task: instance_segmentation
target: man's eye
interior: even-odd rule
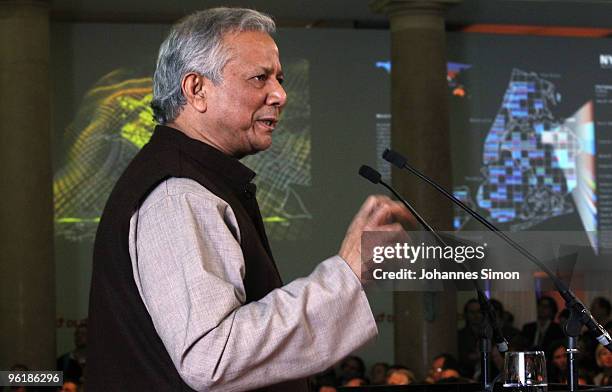
[[[277,78],[278,83],[282,85],[284,83],[285,79],[283,78]]]
[[[266,81],[268,77],[266,74],[260,74],[262,75],[258,75],[253,78],[257,80],[260,81]]]

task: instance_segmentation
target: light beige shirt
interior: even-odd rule
[[[311,274],[272,291],[261,300],[245,304],[246,296],[243,281],[245,265],[240,246],[240,233],[234,213],[228,204],[195,181],[189,179],[171,178],[158,185],[131,218],[129,243],[135,283],[157,331],[181,377],[192,388],[199,391],[238,391],[252,389],[310,375],[326,369],[374,337],[378,332],[368,302],[358,279],[342,258],[334,256],[319,264]]]

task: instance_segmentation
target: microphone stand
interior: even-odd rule
[[[493,326],[491,325],[490,314],[492,310],[490,307],[490,303],[484,294],[481,289],[477,289],[478,298],[481,309],[481,313],[490,315],[483,318],[480,334],[480,340],[479,344],[481,369],[481,378],[484,391],[492,391],[493,385],[491,378],[491,366],[490,368],[492,345],[492,330]],[[494,313],[492,317],[496,317]],[[506,345],[506,352],[507,350],[507,343]],[[493,322],[497,322],[495,319]]]
[[[479,346],[481,355],[481,374],[483,390],[489,392],[493,390],[493,385],[491,381],[490,362],[490,356],[492,344],[492,335],[497,331],[497,347],[501,354],[508,350],[508,344],[504,337],[497,323],[496,315],[491,306],[490,302],[476,281],[473,281],[480,306],[480,310],[483,316],[479,339]],[[368,166],[364,165],[359,169],[359,174],[373,183],[382,185],[392,193],[415,217],[420,224],[429,232],[433,235],[438,242],[444,246],[449,246],[445,240],[440,236],[438,232],[425,221],[412,205],[399,195],[395,189],[383,181],[380,174],[374,169]],[[469,272],[469,268],[463,264],[459,264],[463,269]]]
[[[567,377],[567,382],[569,389],[569,391],[574,392],[578,390],[578,369],[576,365],[576,354],[578,353],[577,344],[577,339],[580,334],[582,324],[580,320],[580,315],[576,313],[575,307],[570,307],[570,315],[563,329],[568,341],[567,350],[566,348],[568,362]]]
[[[579,334],[574,335],[576,329],[573,324],[578,323],[587,327],[593,334],[599,343],[612,352],[612,339],[608,333],[594,318],[586,307],[568,287],[543,263],[526,249],[517,243],[479,214],[470,208],[434,181],[408,164],[406,158],[393,150],[387,149],[383,154],[383,158],[399,168],[407,170],[432,186],[469,214],[546,273],[553,282],[556,289],[564,300],[570,312],[571,323],[569,330],[564,328],[569,341],[567,350],[572,372],[568,376],[568,384],[571,391],[575,391],[577,387],[577,380],[574,363],[576,350],[576,338]]]

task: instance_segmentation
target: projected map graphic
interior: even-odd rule
[[[573,199],[585,229],[591,231],[597,230],[594,161],[595,140],[592,109],[592,102],[587,102],[572,116],[564,120],[555,118],[551,110],[562,99],[554,84],[535,73],[514,69],[511,74],[509,82],[498,111],[484,141],[481,171],[484,180],[480,185],[474,198],[470,195],[468,187],[462,186],[455,189],[455,194],[461,199],[479,207],[486,212],[491,220],[497,223],[508,223],[511,230],[524,230],[553,217],[573,213],[575,209],[569,198]],[[455,228],[461,229],[470,218],[463,213],[458,213],[455,219]]]
[[[594,248],[598,245],[597,237],[598,225],[594,111],[593,100],[583,102],[567,119],[555,114],[555,109],[561,104],[562,96],[553,82],[541,74],[516,68],[511,69],[503,95],[498,98],[500,103],[488,118],[472,118],[470,105],[479,105],[483,95],[489,100],[489,92],[480,88],[476,97],[472,97],[471,84],[465,82],[473,65],[457,62],[447,62],[447,78],[449,95],[454,98],[452,105],[464,104],[470,117],[460,127],[470,124],[486,124],[487,130],[478,143],[483,143],[477,171],[472,164],[469,169],[459,169],[461,181],[455,183],[453,191],[456,197],[472,208],[478,210],[495,223],[511,231],[527,230],[552,218],[573,214],[577,215]],[[377,149],[382,150],[390,145],[390,115],[377,113]],[[471,216],[456,207],[454,221],[454,228],[461,231],[471,220]],[[456,148],[455,159],[473,162],[476,157]],[[386,162],[380,161],[376,165],[388,180],[391,174]],[[388,61],[378,61],[374,65],[390,74],[392,64]],[[465,134],[469,139],[472,134]],[[473,98],[475,103],[468,102]]]
[[[54,175],[55,234],[71,241],[79,241],[93,238],[103,207],[114,184],[134,155],[150,139],[155,125],[149,105],[152,97],[152,81],[150,77],[143,77],[127,70],[116,70],[102,77],[87,93],[72,124],[65,132],[65,144],[69,146],[65,161]],[[269,237],[274,240],[291,240],[309,237],[311,215],[300,195],[301,189],[311,185],[310,138],[310,101],[308,83],[308,62],[304,59],[285,64],[286,82],[284,86],[290,98],[275,133],[273,145],[268,151],[242,159],[244,163],[258,173],[254,181],[258,186],[257,196]]]

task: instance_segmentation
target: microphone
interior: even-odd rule
[[[362,165],[359,170],[359,175],[360,175],[365,178],[371,182],[375,184],[377,184],[381,182],[381,174],[377,171],[369,166],[365,165]]]
[[[390,163],[401,169],[405,169],[412,173],[432,186],[446,197],[465,211],[507,243],[547,274],[566,303],[566,307],[572,310],[579,316],[580,320],[590,331],[596,338],[598,342],[612,352],[612,339],[606,329],[598,323],[587,308],[577,297],[551,270],[529,251],[512,239],[481,215],[466,205],[445,189],[434,181],[407,163],[407,159],[402,155],[397,152],[387,148],[383,154],[383,158]]]
[[[443,242],[443,240],[438,236],[436,231],[424,220],[411,204],[410,204],[396,192],[394,188],[387,184],[382,180],[381,175],[378,171],[366,165],[362,165],[359,170],[359,174],[374,184],[380,184],[382,185],[394,194],[397,199],[401,201],[408,210],[414,215],[417,220],[426,230],[431,232],[435,236],[437,240]]]
[[[436,238],[436,240],[444,246],[449,246],[441,237],[438,232],[429,225],[418,213],[413,206],[397,193],[393,187],[387,184],[382,180],[381,175],[378,171],[366,165],[362,165],[359,170],[359,174],[374,184],[380,184],[392,192],[407,208],[415,217],[420,224]],[[492,328],[495,342],[500,353],[508,352],[508,343],[504,337],[498,323],[493,309],[489,300],[479,287],[477,283],[473,281],[484,316],[487,317]],[[469,271],[469,269],[463,264],[459,264],[464,270]]]

